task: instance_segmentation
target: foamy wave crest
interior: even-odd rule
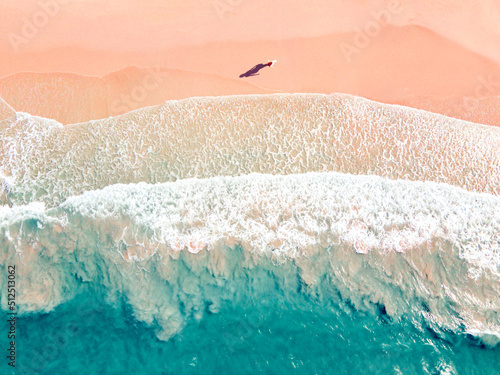
[[[198,98],[167,102],[164,106],[141,109],[119,117],[63,127],[55,122],[22,114],[0,133],[0,169],[11,178],[10,188],[1,194],[0,203],[19,204],[40,200],[49,205],[56,205],[68,197],[117,183],[164,182],[193,177],[234,176],[252,173],[287,174],[334,171],[355,174],[372,174],[394,179],[420,180],[442,182],[460,186],[472,191],[500,194],[500,128],[473,124],[403,107],[386,105],[346,95],[280,94],[275,95]]]
[[[382,306],[392,320],[410,316],[415,323],[440,332],[469,333],[481,338],[490,346],[500,341],[499,313],[500,309],[500,198],[492,195],[475,193],[444,184],[387,180],[376,176],[352,176],[333,173],[309,173],[302,175],[276,176],[254,174],[242,177],[220,177],[204,180],[193,179],[161,184],[116,185],[71,198],[56,208],[46,209],[42,204],[0,208],[0,262],[2,266],[17,264],[20,312],[47,311],[72,297],[82,282],[106,289],[111,303],[123,297],[130,303],[137,319],[157,326],[159,338],[166,339],[180,331],[188,319],[201,317],[207,313],[216,313],[225,302],[270,296],[294,303],[300,295],[321,304],[333,303],[339,295],[360,310],[373,312]],[[6,300],[5,279],[0,279],[2,301]]]

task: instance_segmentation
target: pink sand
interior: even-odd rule
[[[472,1],[466,4],[457,0],[440,0],[430,4],[424,0],[399,2],[395,0],[312,1],[277,0],[273,2],[234,0],[167,2],[161,1],[43,0],[47,2],[60,2],[50,11],[35,0],[26,0],[22,6],[0,5],[0,31],[9,37],[0,42],[0,77],[22,72],[67,72],[96,78],[62,76],[60,84],[45,88],[46,104],[45,109],[39,109],[41,100],[31,96],[20,88],[25,81],[44,83],[47,78],[15,76],[3,80],[0,95],[17,110],[24,110],[59,119],[65,123],[116,114],[116,104],[110,112],[110,102],[141,85],[140,76],[119,72],[108,76],[107,88],[101,89],[102,77],[128,66],[178,69],[161,88],[148,94],[146,99],[119,107],[121,111],[159,103],[165,100],[194,96],[273,92],[311,92],[324,93],[343,92],[362,96],[378,101],[408,105],[474,121],[499,125],[495,110],[485,111],[470,110],[472,101],[495,107],[500,91],[500,24],[496,21],[500,14],[500,6],[493,0]],[[69,96],[86,93],[92,98],[83,99],[86,110],[60,115],[61,105],[71,112]],[[257,76],[241,79],[237,77],[256,64],[266,62],[276,58],[279,63],[272,69],[265,69]],[[33,24],[36,32],[28,38],[22,33],[27,23]],[[40,12],[46,12],[47,25],[36,27],[36,14],[41,23]],[[468,101],[461,111],[460,103],[449,110],[449,100]]]

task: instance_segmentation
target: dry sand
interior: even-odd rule
[[[495,47],[500,41],[500,27],[494,20],[500,10],[493,0],[472,1],[466,4],[455,0],[442,0],[429,4],[421,0],[401,2],[390,0],[358,0],[350,2],[313,0],[309,2],[276,0],[272,3],[261,1],[212,1],[190,0],[176,4],[157,0],[109,2],[104,5],[99,0],[84,0],[61,5],[47,24],[14,51],[12,43],[0,42],[0,77],[22,72],[65,72],[79,75],[14,75],[1,81],[0,95],[17,110],[57,119],[64,123],[79,122],[119,114],[132,109],[187,97],[275,92],[348,93],[378,101],[412,106],[472,121],[498,125],[497,103],[500,92],[500,55]],[[21,32],[23,15],[28,17],[41,9],[36,1],[28,0],[25,8],[3,5],[0,30],[12,38],[13,31]],[[158,88],[144,90],[145,69],[121,70],[127,66],[166,68],[171,73]],[[274,69],[264,68],[257,77],[237,78],[257,63],[265,63],[269,59],[277,59],[278,63]],[[122,99],[136,93],[134,100]],[[229,8],[215,5],[230,4]]]

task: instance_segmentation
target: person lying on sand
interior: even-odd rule
[[[264,68],[267,67],[273,67],[277,60],[268,60],[268,62],[264,64],[264,63],[259,64],[254,66],[254,67],[239,76],[241,78],[254,76],[259,75],[259,71]]]

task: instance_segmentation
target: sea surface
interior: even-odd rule
[[[389,106],[346,95],[279,95],[189,99],[138,110],[116,118],[64,126],[54,121],[22,113],[0,120],[0,291],[3,317],[0,324],[1,348],[8,353],[8,268],[16,266],[16,369],[10,368],[4,354],[1,374],[500,374],[500,130],[397,106]]]

